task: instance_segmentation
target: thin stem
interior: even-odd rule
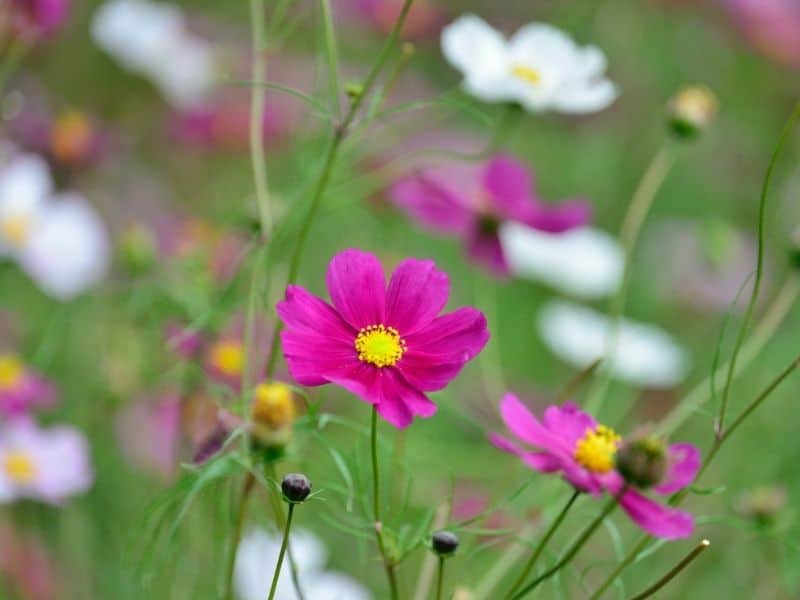
[[[580,491],[575,490],[556,518],[546,532],[534,550],[526,564],[515,582],[509,591],[507,596],[512,596],[523,584],[534,567],[538,559],[544,550],[547,544],[564,520],[568,512],[580,494]]]
[[[724,443],[741,424],[770,396],[772,392],[796,370],[800,368],[800,356],[796,356],[739,415],[731,424],[729,428],[716,438],[696,477],[695,482],[699,481],[718,453]],[[647,544],[650,537],[644,534],[591,596],[589,600],[598,600],[628,565],[634,562],[639,554]],[[688,494],[688,487],[670,497],[669,505],[678,506]]]
[[[727,371],[718,418],[715,428],[718,436],[724,429],[724,425],[729,399],[731,385],[739,354],[752,318],[763,278],[764,244],[766,202],[774,170],[784,147],[795,124],[800,115],[800,102],[798,102],[786,123],[770,160],[763,183],[759,204],[758,235],[758,245],[757,260],[754,283],[750,298],[739,333],[736,340]]]
[[[571,561],[572,559],[591,537],[596,530],[617,505],[619,499],[625,491],[624,487],[619,493],[611,497],[604,507],[600,514],[588,525],[579,537],[556,564],[522,588],[519,592],[512,596],[510,600],[517,600],[525,596],[543,582],[553,576]]]
[[[432,553],[427,553],[420,570],[416,588],[413,598],[415,600],[425,600],[429,598],[429,593],[435,574],[437,566],[437,556]],[[448,520],[450,511],[450,507],[448,502],[443,502],[437,509],[431,530],[435,531],[441,529],[445,526]]]
[[[611,322],[611,328],[604,353],[605,363],[588,396],[587,411],[596,413],[601,406],[609,386],[619,334],[627,296],[635,247],[645,221],[657,194],[673,165],[675,160],[675,152],[669,139],[656,154],[639,182],[623,220],[619,238],[625,260],[621,284],[610,305],[609,317]]]
[[[332,114],[337,118],[341,116],[339,84],[338,57],[338,52],[331,8],[330,0],[320,0],[320,7],[323,17],[323,23],[326,53],[328,72],[331,109]]]
[[[233,535],[228,553],[228,560],[226,570],[225,591],[224,598],[227,600],[233,600],[233,577],[238,547],[242,536],[243,525],[245,518],[247,504],[255,482],[255,478],[252,474],[248,472],[245,478],[240,496],[235,518],[236,518]]]
[[[441,600],[442,596],[444,573],[444,568],[445,562],[444,557],[440,556],[438,562],[437,581],[437,585],[436,600]]]
[[[250,123],[249,138],[251,159],[256,195],[262,240],[269,236],[271,229],[271,214],[265,165],[263,137],[263,124],[265,97],[265,87],[258,85],[253,85],[251,89]],[[265,42],[264,37],[264,0],[250,0],[251,20],[252,78],[253,82],[266,80],[266,61],[264,53]]]
[[[668,583],[675,577],[706,549],[710,546],[710,542],[704,539],[685,557],[672,569],[668,573],[647,589],[630,600],[644,600],[654,594]]]
[[[293,584],[297,598],[304,600],[304,595],[300,584],[297,565],[292,552],[292,545],[290,540],[287,548],[288,560]],[[283,506],[279,492],[276,490],[269,494],[276,525],[279,530],[285,526],[285,517],[283,511]],[[268,461],[265,468],[268,476],[274,481],[278,481],[277,474],[274,461]]]
[[[381,519],[380,484],[378,455],[377,448],[377,409],[373,405],[371,423],[371,451],[373,478],[373,506],[374,526],[377,542],[389,583],[391,598],[397,600],[398,596],[396,577],[394,566],[387,554],[383,537],[383,525]]]
[[[800,295],[800,277],[792,273],[786,281],[767,310],[762,320],[756,327],[753,334],[742,347],[739,360],[734,371],[734,377],[739,376],[761,352],[788,314]],[[707,377],[693,388],[663,419],[654,431],[659,435],[668,436],[684,423],[694,412],[698,408],[711,398],[709,387],[710,380],[717,381],[724,376],[730,365],[729,361],[715,369],[713,374]]]
[[[274,600],[280,573],[285,553],[287,548],[295,504],[294,503],[290,503],[282,542],[276,566],[274,571],[270,591],[268,596],[268,600]]]
[[[350,107],[341,124],[335,127],[332,139],[327,148],[320,174],[312,193],[308,210],[296,238],[295,246],[290,259],[287,281],[287,286],[296,282],[300,264],[311,226],[319,209],[324,192],[330,179],[339,149],[365,98],[374,85],[404,24],[414,0],[405,0],[400,13],[375,63],[366,78],[360,93],[353,98]],[[278,322],[273,333],[270,356],[266,372],[268,378],[272,376],[276,364],[279,339],[282,323]]]

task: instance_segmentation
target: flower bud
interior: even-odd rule
[[[439,556],[450,556],[455,552],[459,544],[459,539],[454,533],[444,530],[440,530],[432,533],[432,548]]]
[[[648,488],[660,482],[664,476],[667,468],[666,448],[664,443],[658,439],[646,436],[637,438],[623,444],[617,452],[615,457],[616,469],[627,483],[640,488]]]
[[[268,448],[278,448],[284,446],[289,442],[292,431],[291,427],[296,417],[296,413],[292,389],[287,384],[277,382],[259,384],[254,391],[251,411],[252,433],[261,446]]]
[[[312,485],[309,479],[304,474],[291,473],[284,476],[281,485],[282,492],[285,500],[290,503],[302,503],[309,495],[312,489]]]
[[[140,224],[132,224],[122,233],[118,247],[118,254],[120,262],[129,273],[136,275],[147,272],[155,265],[157,257],[157,244],[153,233],[147,228]]]
[[[708,127],[718,111],[718,101],[712,91],[706,86],[697,85],[683,88],[671,99],[668,105],[668,112],[669,124],[672,130],[678,137],[685,138],[694,137]]]
[[[774,522],[776,516],[785,508],[787,501],[787,494],[785,488],[774,486],[763,486],[748,490],[742,493],[736,504],[736,511],[742,516],[753,521],[762,526],[768,525]]]

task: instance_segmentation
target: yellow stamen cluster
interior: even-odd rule
[[[379,324],[370,326],[360,329],[354,343],[359,360],[379,367],[394,366],[402,357],[406,350],[406,344],[396,329]]]
[[[292,390],[289,386],[283,383],[261,383],[255,388],[251,412],[252,420],[258,424],[263,425],[271,429],[278,429],[290,425],[295,419],[296,413]]]
[[[512,75],[532,85],[538,85],[541,81],[541,75],[538,70],[524,65],[516,65],[511,68]]]
[[[36,468],[31,458],[26,454],[22,452],[8,452],[2,459],[2,466],[8,477],[16,483],[21,484],[28,483],[33,480],[36,474]]]
[[[25,371],[24,365],[19,359],[12,355],[0,355],[0,389],[8,389],[16,387],[24,375]]]
[[[50,139],[51,150],[56,158],[63,161],[80,160],[89,150],[92,140],[92,126],[84,113],[74,110],[70,110],[65,112],[56,119],[51,130]]]
[[[13,246],[18,247],[24,243],[28,237],[30,229],[30,219],[22,215],[11,215],[0,220],[0,231],[6,242]]]
[[[599,424],[595,429],[587,431],[583,438],[578,441],[574,454],[575,460],[588,470],[597,473],[606,473],[614,469],[614,458],[621,439],[612,429]]]
[[[236,376],[241,375],[244,364],[244,349],[241,342],[234,340],[220,341],[211,349],[210,363],[226,376]]]

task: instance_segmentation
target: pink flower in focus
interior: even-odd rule
[[[177,393],[165,393],[153,401],[149,399],[143,399],[125,408],[118,418],[117,423],[118,439],[125,454],[134,465],[146,471],[153,472],[168,481],[175,473],[178,463],[181,429],[181,401]]]
[[[391,199],[411,216],[432,229],[457,235],[465,241],[469,257],[500,275],[508,275],[508,267],[498,236],[499,226],[506,221],[515,221],[544,232],[559,233],[584,225],[591,219],[591,208],[586,202],[578,200],[566,201],[554,207],[542,202],[533,191],[533,176],[522,164],[508,156],[499,155],[484,165],[451,164],[433,169],[424,169],[395,183],[390,190]]]
[[[525,407],[515,395],[508,393],[501,401],[500,409],[503,420],[514,436],[523,442],[542,449],[538,451],[525,450],[506,438],[496,434],[490,434],[490,440],[497,448],[516,455],[531,469],[544,473],[559,473],[577,490],[598,496],[605,492],[614,495],[621,494],[619,504],[628,515],[641,529],[654,536],[666,539],[675,539],[690,536],[694,527],[694,520],[691,514],[658,504],[626,484],[615,467],[614,458],[621,439],[613,431],[597,422],[572,403],[547,407],[542,423]],[[700,466],[699,451],[689,443],[672,444],[667,450],[668,466],[662,481],[651,489],[658,495],[670,495],[688,486],[694,479]]]
[[[290,285],[286,291],[285,299],[277,305],[277,311],[286,326],[281,335],[282,347],[291,375],[301,385],[316,386],[332,383],[339,385],[375,407],[384,419],[399,428],[407,427],[415,416],[428,417],[436,413],[436,406],[424,393],[441,390],[459,373],[463,366],[481,351],[489,338],[485,316],[479,311],[468,306],[437,317],[449,297],[449,280],[445,273],[437,269],[431,260],[405,259],[395,270],[387,287],[382,266],[374,255],[355,249],[348,249],[334,256],[328,267],[326,281],[333,307],[300,286]]]
[[[800,4],[795,0],[728,0],[728,6],[743,33],[751,44],[764,55],[795,68],[800,68]]]
[[[26,414],[33,408],[46,408],[52,406],[55,400],[55,390],[52,384],[26,367],[19,358],[11,354],[0,354],[0,413],[6,417],[12,417]]]
[[[0,431],[0,504],[26,498],[57,505],[62,504],[68,497],[84,492],[91,486],[93,479],[88,445],[83,435],[76,429],[64,426],[40,429],[28,418],[19,418],[5,423]]]

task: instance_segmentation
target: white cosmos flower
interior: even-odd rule
[[[186,27],[185,17],[178,6],[172,4],[152,2],[148,0],[111,0],[100,7],[92,20],[91,33],[96,43],[125,67],[150,79],[162,92],[170,102],[179,107],[191,106],[204,100],[215,84],[217,79],[216,64],[213,49],[205,40],[191,34]]]
[[[35,227],[52,191],[53,184],[48,166],[42,158],[33,154],[20,154],[11,158],[0,167],[0,255],[17,255],[27,242],[32,231]]]
[[[600,298],[614,293],[619,287],[624,269],[624,252],[614,237],[603,231],[588,227],[570,230],[563,233],[553,234],[529,228],[523,224],[509,221],[501,226],[499,234],[502,247],[512,275],[542,282],[570,295],[583,298]]]
[[[298,571],[298,577],[303,594],[307,598],[315,600],[371,600],[370,592],[354,579],[342,573],[323,570],[328,555],[318,538],[308,531],[300,529],[291,533],[290,546]],[[238,549],[235,568],[235,582],[237,594],[240,600],[262,600],[267,597],[281,545],[281,537],[259,529],[253,529],[244,536]],[[276,595],[276,600],[297,600],[294,588],[287,556],[281,569]]]
[[[611,358],[606,364],[613,376],[633,384],[654,388],[669,388],[679,383],[686,377],[689,361],[686,353],[669,334],[656,327],[623,319],[619,325],[615,347]],[[609,347],[613,326],[610,318],[591,309],[563,301],[553,301],[544,306],[538,320],[538,329],[543,340],[550,350],[561,359],[579,368],[584,368],[605,355]]]
[[[105,275],[109,263],[110,247],[105,227],[89,203],[77,193],[72,192],[54,197],[45,210],[41,211],[37,225],[32,228],[28,241],[21,250],[18,258],[21,267],[45,293],[61,300],[69,300],[95,284]]]
[[[602,51],[594,46],[579,47],[567,34],[548,24],[532,23],[520,28],[509,41],[476,15],[464,15],[443,29],[441,43],[445,58],[464,75],[464,87],[468,93],[486,102],[517,102],[532,113],[549,110],[566,113],[587,113],[599,111],[610,105],[618,95],[614,84],[604,77],[606,58]]]

